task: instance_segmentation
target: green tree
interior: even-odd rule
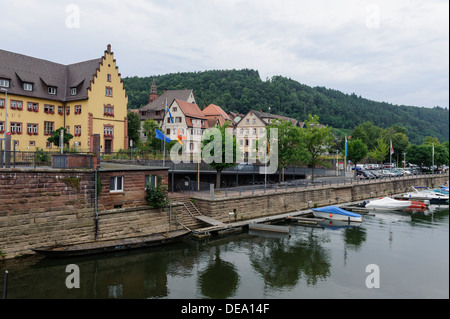
[[[147,135],[146,150],[161,150],[161,146],[163,142],[164,141],[156,139],[156,129],[160,129],[159,125],[153,120],[146,120],[143,125],[142,130],[146,137]]]
[[[308,119],[305,123],[305,127],[302,131],[302,140],[304,148],[306,151],[304,155],[304,160],[307,165],[312,167],[312,179],[314,182],[314,170],[316,165],[321,163],[323,164],[327,164],[327,162],[321,159],[322,155],[328,151],[332,144],[333,140],[333,136],[331,133],[331,128],[327,126],[320,125],[319,121],[319,117],[317,115],[313,116],[310,114]]]
[[[352,139],[352,140],[348,142],[348,148],[347,157],[355,166],[355,177],[356,175],[356,167],[357,163],[364,159],[367,155],[368,153],[368,149],[366,145],[360,140],[356,140]]]
[[[129,139],[133,141],[133,145],[137,145],[140,138],[140,134],[141,124],[140,120],[139,115],[133,112],[129,112],[127,116],[128,122],[128,135]]]
[[[276,121],[266,127],[267,139],[270,140],[270,133],[271,129],[278,129],[278,167],[282,169],[283,171],[282,177],[284,182],[284,169],[291,166],[299,165],[306,160],[306,151],[305,146],[302,141],[302,133],[301,128],[295,126],[289,121]],[[255,146],[255,151],[257,148],[259,143],[265,143],[260,139]]]
[[[368,156],[373,159],[377,162],[383,162],[388,154],[389,153],[390,145],[386,142],[384,138],[380,137],[377,140],[377,145],[372,151],[368,152]]]
[[[61,127],[53,132],[51,136],[47,139],[47,141],[52,143],[56,146],[59,147],[60,145],[60,140],[61,130],[63,130],[64,131],[63,144],[67,146],[68,146],[71,139],[73,139],[73,135],[67,132],[67,129],[63,127]]]
[[[217,128],[220,133],[220,140],[218,141],[215,140],[215,135],[212,135],[208,138],[204,138],[202,141],[202,153],[204,160],[206,155],[207,156],[214,159],[209,165],[216,170],[216,188],[219,189],[221,188],[221,172],[225,169],[230,168],[236,165],[237,153],[239,150],[237,149],[236,136],[233,135],[232,130],[228,130],[229,122],[225,122],[224,125]],[[227,161],[226,154],[226,140],[232,140],[232,161]],[[219,148],[209,147],[215,144]],[[214,158],[218,158],[220,155],[220,159],[216,161]],[[222,154],[215,154],[216,151],[220,152]]]

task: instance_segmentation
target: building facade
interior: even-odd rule
[[[127,113],[128,96],[125,91],[116,61],[109,45],[101,58],[68,65],[64,65],[7,51],[0,50],[0,135],[11,134],[15,150],[22,151],[34,151],[37,147],[50,151],[57,151],[58,147],[47,141],[54,131],[62,127],[66,128],[74,137],[70,142],[69,146],[75,146],[82,151],[93,151],[93,136],[99,133],[101,137],[101,151],[107,153],[113,152],[128,148]]]
[[[265,137],[266,135],[266,127],[272,123],[278,121],[290,121],[295,126],[300,126],[301,124],[295,119],[268,113],[251,110],[244,116],[240,120],[236,125],[235,135],[241,152],[241,155],[245,160],[252,156],[256,157],[257,145],[257,141]]]
[[[184,154],[195,158],[201,154],[202,138],[203,133],[208,127],[208,120],[199,108],[197,104],[175,99],[169,108],[174,122],[173,124],[168,112],[166,113],[163,126],[163,130],[170,139],[177,141],[180,134],[185,138],[182,141],[184,145]]]
[[[143,129],[143,125],[146,120],[154,120],[162,129],[164,119],[166,114],[167,107],[171,105],[176,99],[190,103],[196,103],[193,91],[188,89],[182,90],[166,90],[160,95],[158,95],[156,84],[154,80],[153,80],[149,97],[149,103],[143,107],[138,111],[141,122],[140,138],[143,142],[147,142],[147,137]]]

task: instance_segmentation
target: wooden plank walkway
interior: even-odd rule
[[[267,216],[262,217],[243,221],[233,222],[227,224],[216,221],[220,225],[214,225],[209,227],[197,229],[193,230],[194,233],[207,233],[219,231],[232,228],[246,227],[250,224],[272,222],[277,221],[289,218],[289,217],[310,215],[311,211],[309,209],[304,211],[299,211],[281,214],[277,215]],[[212,223],[214,219],[210,218]],[[197,215],[196,218],[200,218]],[[201,216],[203,218],[207,216]]]
[[[226,227],[226,224],[223,223],[212,218],[202,215],[198,216],[193,216],[197,219],[201,221],[211,225],[214,226]]]

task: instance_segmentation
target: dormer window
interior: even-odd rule
[[[33,91],[33,84],[31,83],[24,83],[23,85],[23,89],[26,91]]]
[[[71,94],[72,96],[77,95],[77,88],[71,88]]]
[[[48,94],[52,95],[56,95],[57,93],[57,88],[55,87],[48,87]]]
[[[10,81],[5,79],[0,79],[0,87],[2,87],[9,88],[10,86]]]

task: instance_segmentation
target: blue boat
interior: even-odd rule
[[[318,218],[323,218],[323,219],[339,221],[356,222],[362,222],[363,220],[362,216],[358,214],[350,212],[336,206],[326,206],[328,207],[318,208],[312,209],[314,216]]]

